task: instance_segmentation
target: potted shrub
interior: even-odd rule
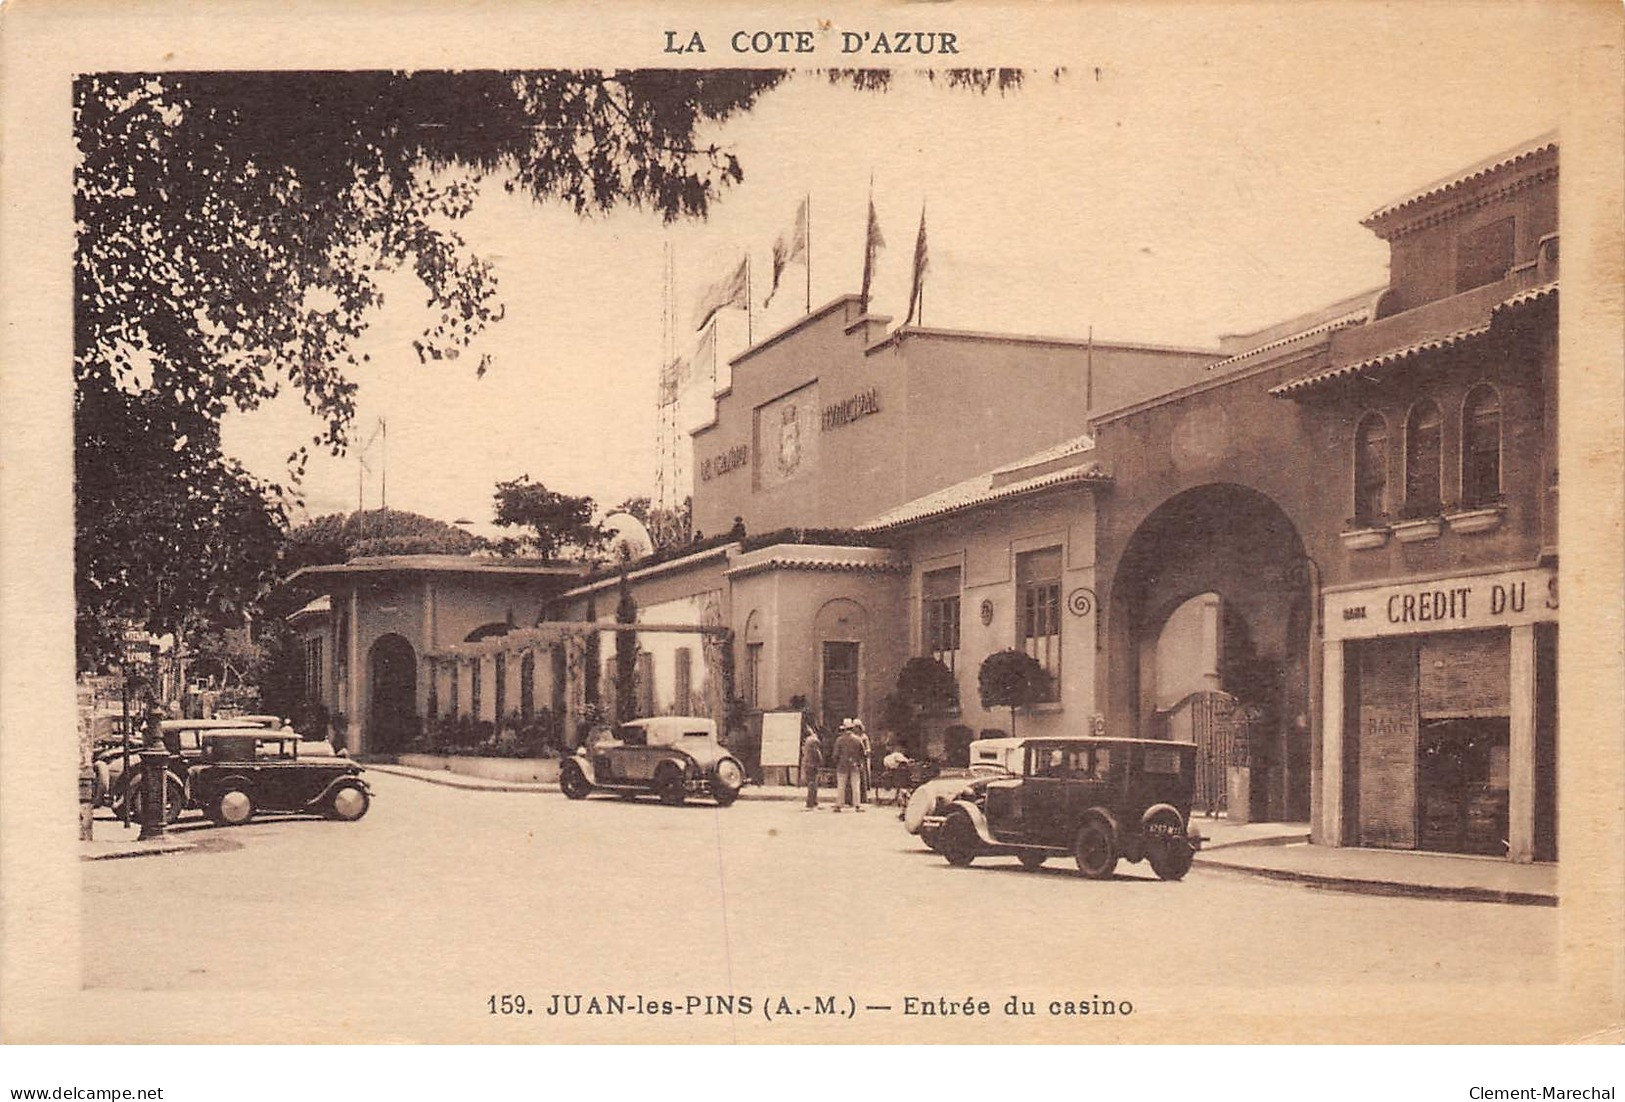
[[[978,675],[979,697],[983,707],[1008,706],[1011,711],[1011,737],[1016,735],[1015,709],[1047,700],[1051,692],[1051,680],[1037,660],[1022,651],[1007,649],[990,654],[981,664]]]

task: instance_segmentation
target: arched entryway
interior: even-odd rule
[[[819,661],[818,716],[826,731],[836,731],[844,719],[860,717],[865,702],[861,697],[863,665],[862,645],[868,633],[869,615],[865,606],[846,598],[836,598],[825,603],[814,617],[813,634]]]
[[[370,648],[368,669],[371,689],[366,749],[374,753],[397,752],[413,734],[418,722],[416,703],[417,658],[411,644],[401,635],[392,633],[381,636]]]
[[[1313,572],[1294,524],[1270,498],[1245,486],[1216,482],[1171,497],[1146,517],[1131,537],[1115,571],[1108,604],[1106,696],[1110,728],[1130,735],[1164,737],[1163,718],[1174,701],[1193,691],[1220,691],[1230,695],[1257,717],[1239,760],[1246,773],[1246,805],[1231,804],[1231,814],[1255,819],[1308,820],[1310,809],[1310,638]]]

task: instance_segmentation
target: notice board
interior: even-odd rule
[[[799,752],[802,716],[800,712],[764,712],[762,720],[761,755],[760,763],[762,767],[799,766]]]

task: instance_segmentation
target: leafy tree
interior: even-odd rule
[[[525,550],[551,560],[567,548],[589,553],[603,546],[611,534],[592,520],[596,507],[591,497],[568,495],[549,490],[541,482],[532,482],[527,473],[515,480],[498,483],[494,497],[496,505],[494,521],[498,526],[529,529],[522,538],[500,540],[496,547],[501,554],[512,554]]]
[[[421,360],[452,360],[504,312],[490,261],[473,255],[456,229],[486,182],[588,215],[625,206],[648,208],[666,219],[700,216],[744,171],[731,151],[696,140],[698,128],[739,115],[789,76],[783,70],[90,73],[74,81],[76,253],[74,271],[76,583],[80,659],[88,665],[113,653],[124,618],[161,630],[240,615],[266,583],[286,514],[281,487],[253,477],[221,453],[217,424],[227,410],[251,410],[286,389],[300,397],[324,427],[288,457],[295,483],[310,445],[344,453],[355,413],[357,341],[382,299],[385,273],[412,270],[438,316],[413,345]],[[1001,91],[1020,83],[1019,72],[957,70],[943,74],[949,85]],[[828,75],[855,88],[885,88],[885,74],[847,71]]]
[[[1015,736],[1015,710],[1048,699],[1051,691],[1051,679],[1038,661],[1024,652],[1006,648],[988,655],[979,666],[978,680],[980,701],[983,707],[1008,706],[1011,710],[1011,735]]]
[[[896,684],[896,695],[903,703],[930,712],[942,711],[954,706],[958,699],[958,688],[953,674],[943,662],[933,657],[918,656],[908,660],[899,671]]]
[[[615,634],[615,718],[617,723],[625,723],[637,716],[637,676],[638,638],[635,631],[617,630]],[[625,568],[623,563],[615,616],[616,624],[633,624],[636,620],[637,606],[631,592]]]

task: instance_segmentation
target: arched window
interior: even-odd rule
[[[1354,453],[1354,518],[1357,523],[1374,524],[1387,512],[1388,437],[1387,426],[1381,415],[1373,412],[1361,419],[1356,431]]]
[[[1497,502],[1501,492],[1501,408],[1497,392],[1491,386],[1481,385],[1470,390],[1463,405],[1462,420],[1462,503],[1467,506],[1483,506]]]
[[[1441,460],[1441,439],[1442,417],[1438,406],[1430,400],[1423,400],[1413,407],[1406,422],[1405,453],[1405,474],[1406,480],[1405,515],[1412,517],[1432,516],[1440,512]]]

